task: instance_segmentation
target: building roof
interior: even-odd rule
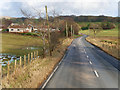
[[[11,26],[7,27],[9,28],[26,28],[26,26],[20,25],[13,25]]]

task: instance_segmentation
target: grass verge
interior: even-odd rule
[[[102,39],[104,38],[97,38],[87,37],[86,40],[92,44],[100,48],[107,53],[116,58],[119,60],[120,60],[120,58],[118,54],[118,53],[120,49],[118,44],[118,40],[117,39],[113,40],[115,39],[106,38]]]

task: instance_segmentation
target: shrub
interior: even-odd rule
[[[88,30],[88,27],[81,27],[82,30]]]
[[[105,30],[109,29],[113,29],[117,26],[113,23],[107,22],[102,22],[101,25],[101,27]]]
[[[2,32],[9,32],[9,29],[3,29]]]
[[[39,36],[35,33],[20,33],[23,35],[35,36]]]

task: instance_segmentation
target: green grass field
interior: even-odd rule
[[[7,53],[17,55],[23,55],[31,52],[36,50],[37,48],[37,50],[41,51],[42,43],[42,41],[40,37],[36,37],[28,36],[21,35],[9,33],[2,33],[2,37],[1,36],[0,38],[2,38],[2,49],[2,53]],[[31,47],[36,49],[29,49],[28,49],[28,47]]]
[[[99,32],[98,32],[96,36],[102,36],[100,37],[104,36],[117,37],[118,37],[118,23],[115,23],[116,27],[115,29],[107,30],[102,30]],[[83,33],[84,34],[93,36],[93,34],[94,36],[93,31],[88,32],[90,31],[88,30],[80,30],[79,33]],[[100,24],[102,22],[79,22],[78,24],[81,26],[86,26],[91,23],[96,23]]]
[[[102,36],[100,37],[104,36],[117,37],[118,37],[118,29],[116,28],[117,29],[106,30],[102,30],[99,32],[98,32],[96,36]],[[91,30],[89,34],[89,30],[80,30],[79,33],[82,33],[88,35],[92,35],[93,37],[93,32]]]

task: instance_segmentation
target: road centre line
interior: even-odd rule
[[[99,77],[98,73],[95,69],[94,72],[97,78],[98,77]]]
[[[89,57],[87,54],[87,59]]]
[[[90,64],[93,64],[91,63],[93,62],[89,61]]]

